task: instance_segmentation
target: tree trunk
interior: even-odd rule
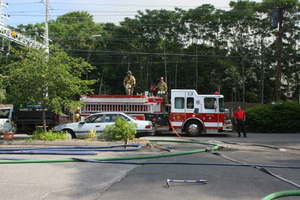
[[[280,85],[281,87],[281,65],[282,47],[283,29],[282,25],[283,13],[284,12],[282,8],[280,8],[279,10],[278,8],[279,24],[278,41],[278,49],[277,62],[276,75],[275,92],[275,101],[279,101],[281,98]]]
[[[44,106],[42,110],[42,114],[43,128],[44,132],[48,131],[47,130],[46,117]]]

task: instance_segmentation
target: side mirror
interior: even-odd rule
[[[80,121],[79,124],[85,124],[85,121]]]

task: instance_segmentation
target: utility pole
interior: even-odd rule
[[[265,30],[261,29],[262,33],[261,40],[261,66],[262,70],[261,85],[261,104],[264,104],[264,91],[265,83],[264,85],[265,81],[265,74],[264,70],[265,70],[264,51],[265,53],[264,48],[265,48],[264,45],[264,31]]]
[[[243,94],[242,99],[243,97],[243,102],[245,102],[245,57],[243,52],[242,63],[242,80]]]
[[[4,15],[4,7],[7,8],[8,8],[8,4],[3,4],[2,0],[0,0],[0,25],[4,25],[4,19],[10,20],[9,19],[9,18]]]
[[[49,41],[50,41],[49,37],[48,26],[48,21],[50,17],[51,19],[51,15],[49,11],[49,8],[52,8],[52,6],[50,2],[48,1],[50,0],[41,0],[41,3],[45,4],[46,8],[45,24],[44,30],[45,30],[43,37],[44,39],[44,44],[46,48],[45,50],[48,54],[49,52]]]
[[[275,95],[275,101],[279,101],[281,98],[281,89],[280,91],[281,83],[281,72],[282,48],[283,29],[283,18],[284,8],[279,8],[278,11],[278,21],[279,25],[278,38],[278,47],[277,64],[276,72]]]
[[[43,36],[45,48],[45,51],[47,54],[45,62],[46,62],[46,64],[49,59],[49,51],[50,53],[49,46],[49,41],[48,24],[48,18],[51,17],[49,11],[49,7],[51,7],[49,0],[41,0],[41,4],[42,3],[46,6],[45,17],[45,25],[44,29],[45,31]],[[46,131],[47,122],[46,121],[46,115],[44,107],[46,105],[42,104],[43,112],[42,114],[43,124],[44,131]],[[48,97],[48,87],[46,84],[45,90],[44,97]]]
[[[1,28],[4,24],[4,19],[10,20],[9,19],[9,18],[4,15],[4,7],[6,8],[9,6],[4,4],[3,5],[2,0],[0,0],[0,26]],[[4,51],[4,39],[2,36],[2,46],[0,50],[1,52],[1,50]]]

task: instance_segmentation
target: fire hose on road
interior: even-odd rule
[[[165,140],[151,140],[151,142],[168,142],[189,143],[193,143],[209,145],[209,148],[201,149],[190,151],[152,155],[135,156],[125,157],[101,158],[84,159],[86,158],[76,158],[54,159],[28,159],[6,158],[0,158],[0,164],[8,164],[31,163],[42,163],[65,162],[82,162],[105,163],[126,164],[145,165],[150,164],[154,164],[189,165],[205,165],[228,166],[239,166],[261,168],[267,167],[272,168],[279,168],[300,169],[300,166],[290,166],[274,165],[270,165],[252,164],[239,162],[232,159],[231,160],[239,163],[204,163],[182,162],[135,162],[123,161],[127,160],[146,159],[163,157],[184,155],[203,152],[210,152],[219,149],[219,146],[216,144],[197,141]],[[300,190],[292,190],[290,191],[285,191],[271,194],[262,199],[267,200],[277,198],[277,196],[300,196]],[[51,147],[49,148],[45,148],[41,150],[46,152],[50,150],[56,149],[63,150],[69,149],[70,152],[75,150],[77,151],[82,147],[77,147],[72,149],[71,147]],[[27,151],[38,150],[38,148],[23,148]],[[10,148],[8,149],[3,149],[7,152],[12,151],[16,148]],[[294,184],[290,181],[285,181],[294,185],[295,186],[299,186],[296,184]],[[102,147],[96,151],[106,149]],[[87,149],[82,148],[82,150],[87,151],[90,147]],[[112,150],[120,151],[120,149],[112,149]],[[133,149],[141,147],[135,146]],[[17,148],[18,150],[22,150],[22,148]]]
[[[48,147],[42,147],[22,148],[1,148],[0,150],[0,154],[35,154],[66,155],[96,155],[98,151],[135,151],[140,149],[142,145],[137,145],[131,144],[133,145],[121,145],[101,146],[78,146]]]

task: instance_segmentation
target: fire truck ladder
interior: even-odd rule
[[[23,46],[35,48],[39,49],[44,48],[46,48],[46,45],[42,44],[43,43],[38,42],[30,37],[23,35],[6,27],[1,24],[0,25],[0,37],[1,37],[8,40],[12,42],[14,42]]]
[[[6,39],[11,42],[14,42],[18,44],[26,47],[30,47],[39,49],[44,48],[42,49],[47,49],[49,43],[45,44],[38,42],[34,39],[32,37],[23,35],[17,32],[12,30],[4,25],[4,19],[8,19],[6,20],[10,19],[4,15],[4,7],[6,8],[8,7],[7,4],[3,4],[2,0],[0,0],[0,38]],[[44,39],[46,41],[48,41],[48,36],[49,35],[45,34]],[[47,23],[46,21],[45,25],[47,26],[45,28],[46,34],[48,32]]]
[[[151,104],[145,104],[127,103],[88,103],[83,107],[82,111],[84,112],[93,113],[109,111],[115,111],[129,113],[153,113],[153,105]]]

